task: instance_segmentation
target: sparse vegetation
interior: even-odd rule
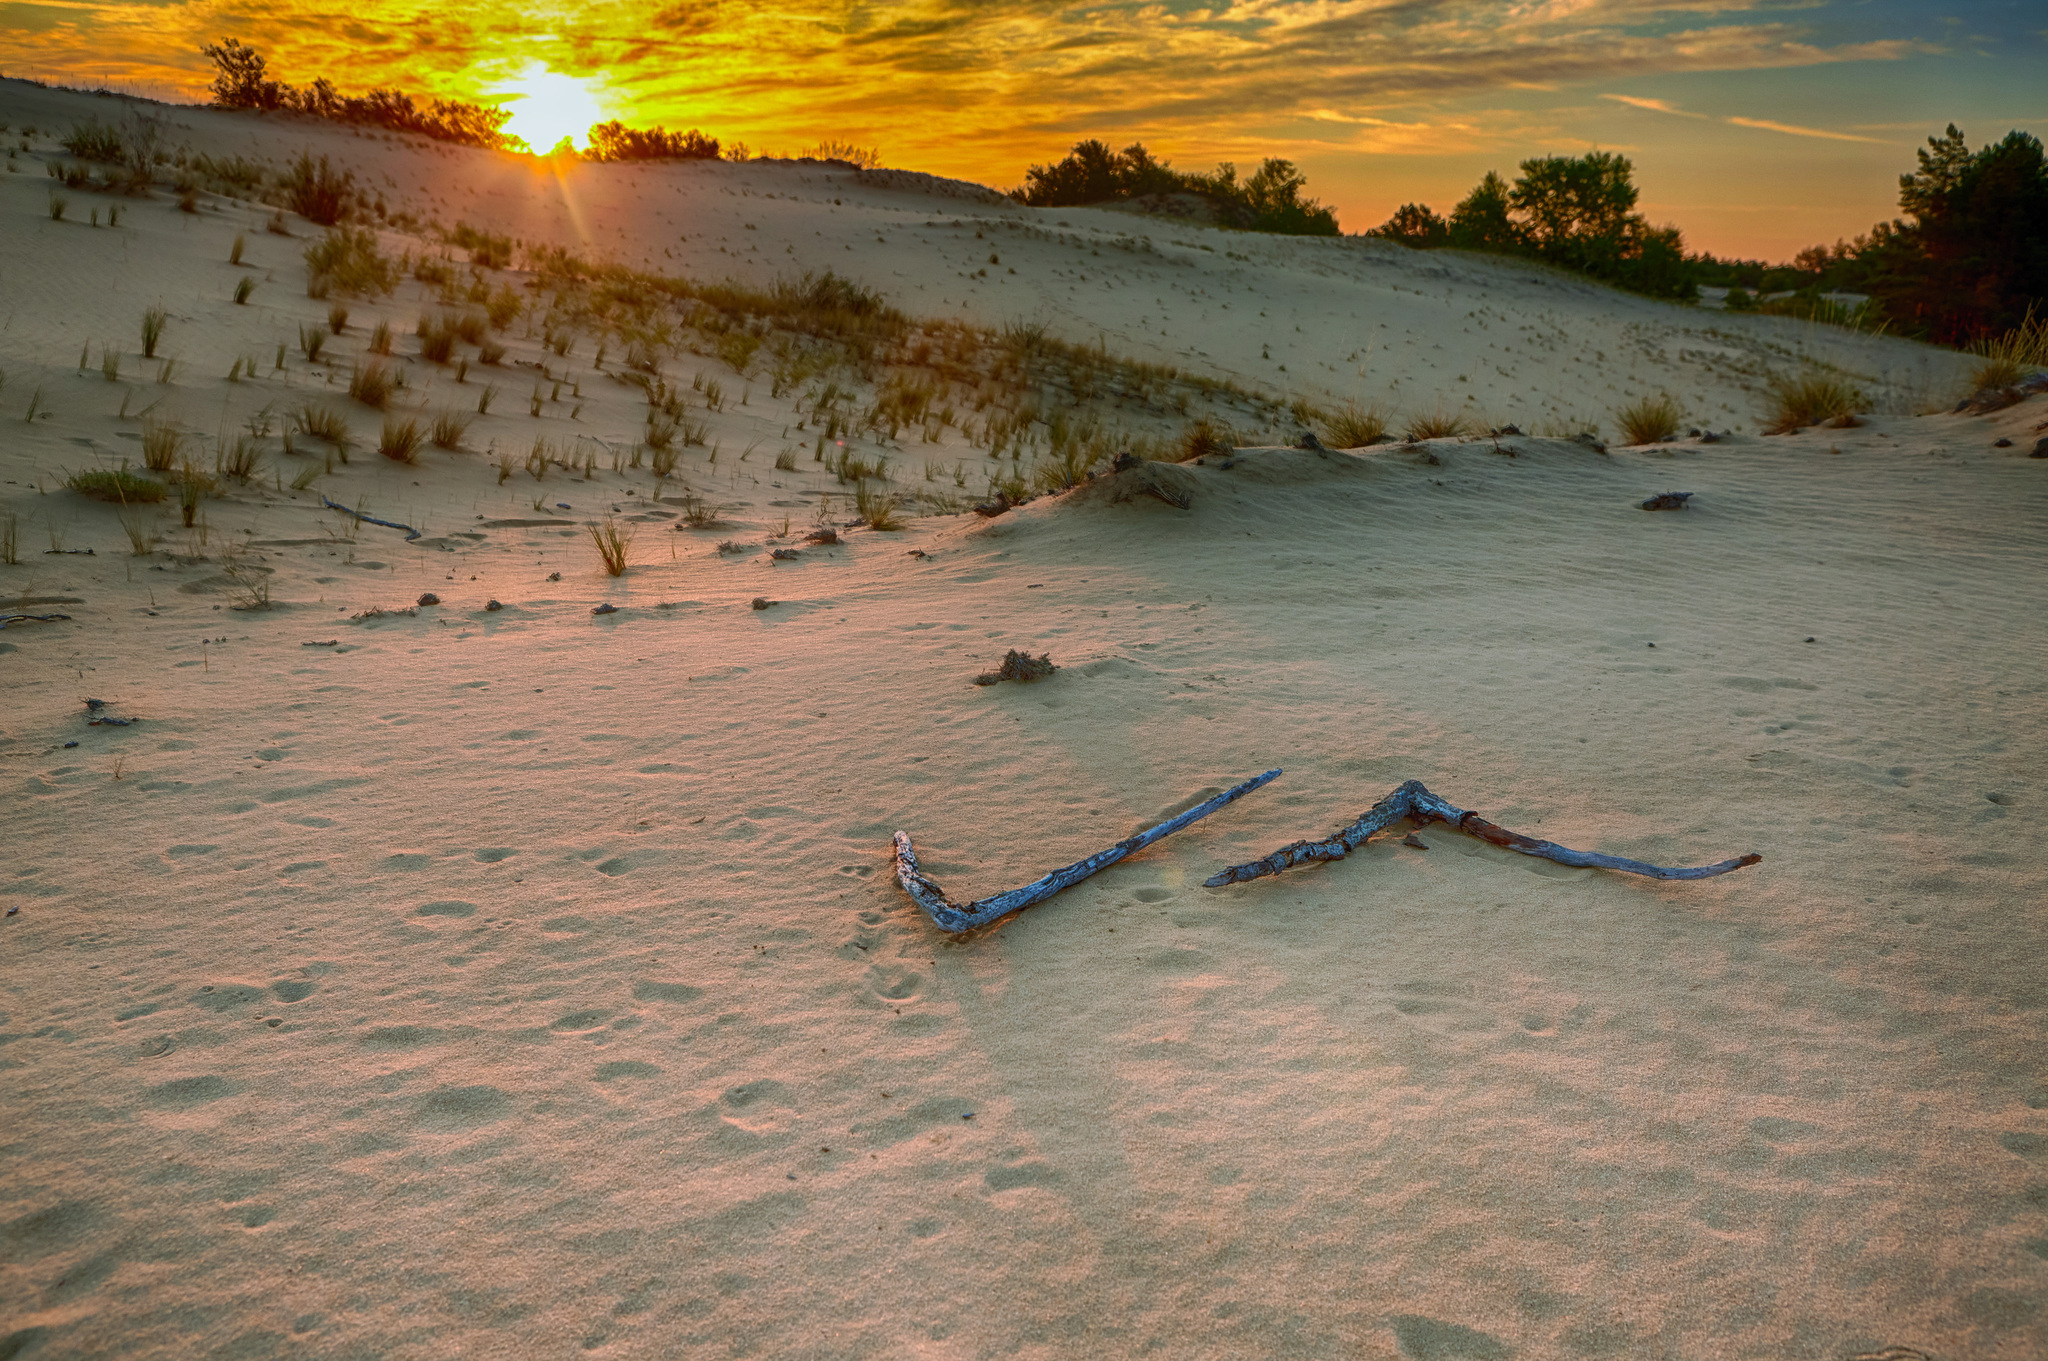
[[[622,575],[627,565],[628,552],[633,536],[630,529],[622,529],[608,513],[600,523],[585,525],[586,530],[598,551],[607,573],[614,577]]]
[[[167,319],[167,313],[160,305],[146,309],[141,322],[141,335],[144,357],[154,359]]]
[[[349,309],[343,305],[337,304],[330,307],[328,314],[328,322],[329,328],[333,334],[339,336],[346,329],[350,315]]]
[[[197,470],[192,463],[186,461],[181,463],[178,476],[179,502],[183,527],[190,528],[194,526],[197,510],[204,495],[213,489],[211,480]]]
[[[12,513],[0,514],[0,562],[9,565],[19,565],[19,517]]]
[[[1856,424],[1855,411],[1862,402],[1862,395],[1845,379],[1811,370],[1797,379],[1773,381],[1769,389],[1770,403],[1765,416],[1767,434],[1788,434],[1808,426],[1827,424],[1846,426]]]
[[[164,498],[165,490],[162,484],[139,475],[124,466],[116,470],[96,469],[80,471],[67,478],[65,485],[70,489],[93,499],[121,504],[158,502]]]
[[[254,477],[260,464],[261,443],[255,436],[236,436],[231,442],[224,436],[216,450],[215,468],[216,474],[247,482]]]
[[[233,295],[235,303],[239,305],[246,304],[255,287],[255,280],[250,276],[246,275],[237,280]]]
[[[380,320],[373,328],[366,347],[373,354],[388,356],[392,353],[392,336],[388,322]]]
[[[68,196],[53,190],[48,195],[48,215],[54,222],[63,220],[68,210],[69,202]]]
[[[299,328],[299,340],[301,348],[308,362],[316,362],[320,359],[329,333],[316,325],[310,327],[302,324]]]
[[[1666,393],[1630,403],[1616,410],[1614,415],[1623,436],[1623,444],[1644,445],[1670,440],[1676,436],[1684,413],[1675,399]]]

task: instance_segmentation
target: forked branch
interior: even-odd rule
[[[1275,768],[1241,783],[1153,827],[1136,834],[1078,862],[1056,870],[1027,885],[962,905],[951,902],[940,887],[920,872],[909,834],[900,830],[894,834],[895,861],[898,880],[911,899],[943,930],[959,933],[993,922],[1009,913],[1041,901],[1145,847],[1180,830],[1278,777],[1283,772]]]
[[[1217,887],[1275,874],[1307,861],[1341,859],[1380,831],[1405,818],[1422,825],[1440,821],[1466,833],[1514,851],[1576,867],[1601,868],[1671,880],[1697,879],[1715,876],[1759,862],[1762,857],[1754,853],[1710,865],[1695,867],[1663,867],[1632,859],[1574,850],[1507,830],[1432,794],[1419,780],[1404,783],[1345,828],[1323,841],[1297,841],[1262,859],[1223,870],[1205,881],[1205,886]]]

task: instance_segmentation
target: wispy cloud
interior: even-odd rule
[[[1774,121],[1739,117],[1729,117],[1725,121],[1736,126],[1773,131],[1790,135],[1838,141],[1879,144],[1884,144],[1882,140],[1858,135],[1804,127]]]
[[[1690,119],[1718,122],[1734,126],[1771,131],[1791,135],[1829,140],[1883,145],[1887,143],[1882,139],[1842,132],[1811,128],[1772,120],[1735,116],[1718,117],[1681,108],[1665,100],[1611,93],[1606,93],[1600,98],[1643,110]]]
[[[1603,99],[1642,109],[1684,117],[1705,120],[1707,115],[1681,109],[1666,101],[1657,99],[1609,93],[1601,95]]]

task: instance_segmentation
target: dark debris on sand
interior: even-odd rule
[[[983,673],[975,678],[974,685],[989,686],[1004,681],[1028,682],[1051,677],[1058,668],[1050,662],[1049,654],[1042,654],[1036,657],[1013,649],[1008,652],[997,670]]]

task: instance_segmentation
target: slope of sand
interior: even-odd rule
[[[1184,467],[1185,512],[1103,480],[996,518],[926,515],[891,533],[844,526],[843,489],[813,461],[767,466],[795,413],[757,386],[670,483],[718,501],[722,525],[685,530],[644,470],[500,478],[480,449],[563,437],[631,443],[643,398],[575,360],[587,411],[525,414],[539,339],[508,333],[507,397],[457,451],[323,465],[264,437],[264,471],[207,499],[202,534],[169,508],[127,514],[163,546],[132,557],[119,510],[60,489],[66,471],[135,459],[145,406],[204,440],[336,388],[374,319],[399,331],[409,410],[469,399],[478,386],[408,356],[421,288],[361,304],[330,366],[272,352],[326,312],[258,209],[135,202],[118,230],[48,219],[40,169],[0,178],[0,511],[20,527],[0,611],[69,615],[0,631],[0,770],[9,850],[0,933],[0,1353],[25,1357],[559,1355],[1840,1358],[1890,1345],[1947,1358],[2036,1358],[2048,1350],[2048,1072],[2044,1072],[2044,461],[2025,457],[2048,423],[2040,396],[1986,417],[1877,414],[1859,428],[1608,451],[1532,436],[1323,452],[1253,447]],[[1761,866],[1707,882],[1662,883],[1526,860],[1435,827],[1332,864],[1221,891],[1199,887],[1213,869],[1334,828],[1409,777],[1524,833],[1673,864],[1761,851]],[[928,872],[962,898],[1012,886],[1270,766],[1275,784],[1007,924],[956,941],[932,930],[889,876],[889,833],[912,830]],[[1558,283],[1579,327],[1694,326],[1700,315]],[[637,534],[627,575],[605,577],[582,526],[612,509]],[[1010,647],[1050,652],[1062,671],[1033,686],[968,684]],[[139,309],[162,299],[171,382],[132,352]],[[241,230],[258,291],[237,307],[226,245]],[[321,510],[321,495],[424,530],[419,539]],[[1920,362],[1913,346],[1826,335],[1841,351]],[[769,559],[823,516],[846,542]],[[1676,515],[1636,507],[1671,489],[1697,493]],[[378,144],[394,179],[424,152]],[[378,416],[336,400],[364,440]],[[89,726],[88,697],[131,726]],[[763,202],[760,231],[804,209]]]

